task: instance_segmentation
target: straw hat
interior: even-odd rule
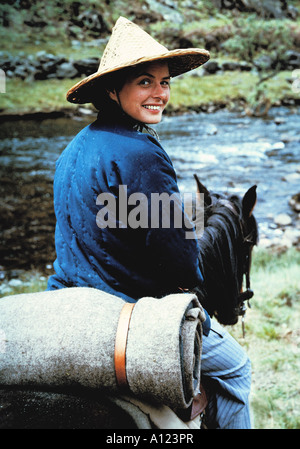
[[[74,103],[85,103],[92,102],[94,97],[94,85],[101,77],[121,69],[143,63],[159,60],[166,60],[169,65],[170,76],[174,77],[198,67],[206,62],[209,58],[209,52],[203,49],[196,48],[169,50],[155,40],[147,33],[138,26],[124,17],[120,17],[113,28],[111,36],[105,49],[97,72],[85,78],[73,86],[67,93],[67,101]]]

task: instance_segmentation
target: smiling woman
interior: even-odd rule
[[[194,228],[186,217],[182,203],[176,205],[179,210],[173,211],[168,229],[164,228],[164,210],[159,211],[158,226],[151,227],[151,213],[144,214],[150,219],[148,226],[138,226],[135,230],[118,226],[118,222],[124,222],[124,217],[116,215],[116,228],[98,227],[97,218],[102,213],[96,200],[104,194],[115,197],[116,211],[125,209],[121,203],[128,204],[128,199],[137,194],[151,204],[151,193],[180,196],[176,176],[171,160],[155,137],[155,133],[146,125],[159,123],[170,96],[170,78],[200,66],[209,58],[208,52],[201,49],[181,49],[170,51],[160,44],[135,24],[122,17],[117,21],[102,57],[98,71],[73,86],[67,93],[67,99],[74,103],[92,102],[99,111],[98,119],[80,132],[63,152],[57,164],[54,185],[54,205],[56,216],[56,248],[57,258],[54,264],[56,274],[49,279],[48,289],[85,285],[113,293],[130,302],[134,302],[143,296],[151,295],[159,297],[182,288],[192,288],[203,281],[197,258],[198,247],[195,239],[186,239],[184,234]],[[126,198],[119,194],[119,186],[126,186]],[[175,223],[180,215],[183,226],[179,228]],[[126,209],[129,219],[132,215],[132,205]],[[185,256],[180,259],[176,257],[178,251]]]
[[[157,42],[137,25],[122,17],[117,22],[101,59],[98,71],[74,85],[67,93],[67,100],[73,103],[93,103],[99,110],[98,119],[79,133],[62,153],[57,163],[54,184],[54,208],[56,216],[55,244],[57,257],[54,263],[55,274],[48,280],[48,291],[70,287],[92,287],[122,298],[126,302],[135,303],[144,297],[162,298],[167,295],[203,286],[203,278],[199,264],[199,249],[194,226],[186,215],[182,201],[175,201],[172,209],[161,206],[156,208],[155,225],[152,225],[151,197],[154,193],[162,198],[180,197],[176,174],[170,158],[148,125],[159,123],[170,96],[170,79],[200,66],[210,58],[206,50],[196,48],[169,50]],[[204,352],[206,377],[213,376],[216,383],[216,404],[221,406],[215,417],[215,402],[211,409],[211,423],[220,428],[249,428],[248,398],[250,379],[250,363],[244,351],[223,331],[210,329],[210,319],[207,313],[203,328],[206,339]],[[101,226],[101,220],[105,215],[105,198],[114,199],[113,204],[116,214],[113,227]],[[147,213],[137,212],[136,199],[146,205]],[[133,216],[135,226],[124,226]],[[141,320],[140,328],[144,331],[145,321]],[[191,239],[186,237],[187,232],[193,234]]]

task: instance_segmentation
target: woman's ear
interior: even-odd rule
[[[118,103],[119,103],[117,94],[115,89],[111,90],[107,90],[107,92],[109,96],[112,100],[117,102]]]

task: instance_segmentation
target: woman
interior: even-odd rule
[[[198,247],[196,238],[187,238],[187,232],[193,232],[191,224],[186,218],[179,193],[176,175],[170,159],[147,124],[159,123],[170,96],[170,78],[198,67],[209,59],[209,53],[200,49],[167,50],[135,24],[121,17],[116,24],[101,60],[98,72],[86,78],[71,88],[66,96],[69,101],[77,103],[92,102],[99,110],[98,119],[79,133],[63,152],[57,163],[54,185],[54,204],[57,221],[55,237],[57,258],[54,264],[56,274],[50,277],[48,284],[49,290],[75,286],[87,286],[97,288],[122,297],[125,301],[134,302],[144,296],[162,297],[167,294],[201,285],[203,279],[198,264]],[[210,419],[216,427],[249,428],[248,394],[249,390],[249,360],[234,340],[220,327],[209,333],[210,321],[208,316],[204,331],[202,371],[207,374],[217,390],[216,400],[210,403]],[[230,361],[226,356],[220,365],[218,353],[222,345],[221,352],[232,351]]]

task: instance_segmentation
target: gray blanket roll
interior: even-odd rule
[[[0,385],[10,386],[53,387],[65,388],[77,386],[101,389],[116,395],[119,391],[116,381],[114,365],[114,348],[119,316],[125,301],[117,297],[95,289],[82,287],[36,293],[8,296],[0,299],[0,379]],[[168,405],[174,409],[188,407],[199,387],[202,331],[200,323],[205,319],[204,313],[195,295],[187,293],[170,295],[160,299],[143,297],[136,303],[131,318],[126,351],[126,368],[128,381],[131,392],[138,397]]]

